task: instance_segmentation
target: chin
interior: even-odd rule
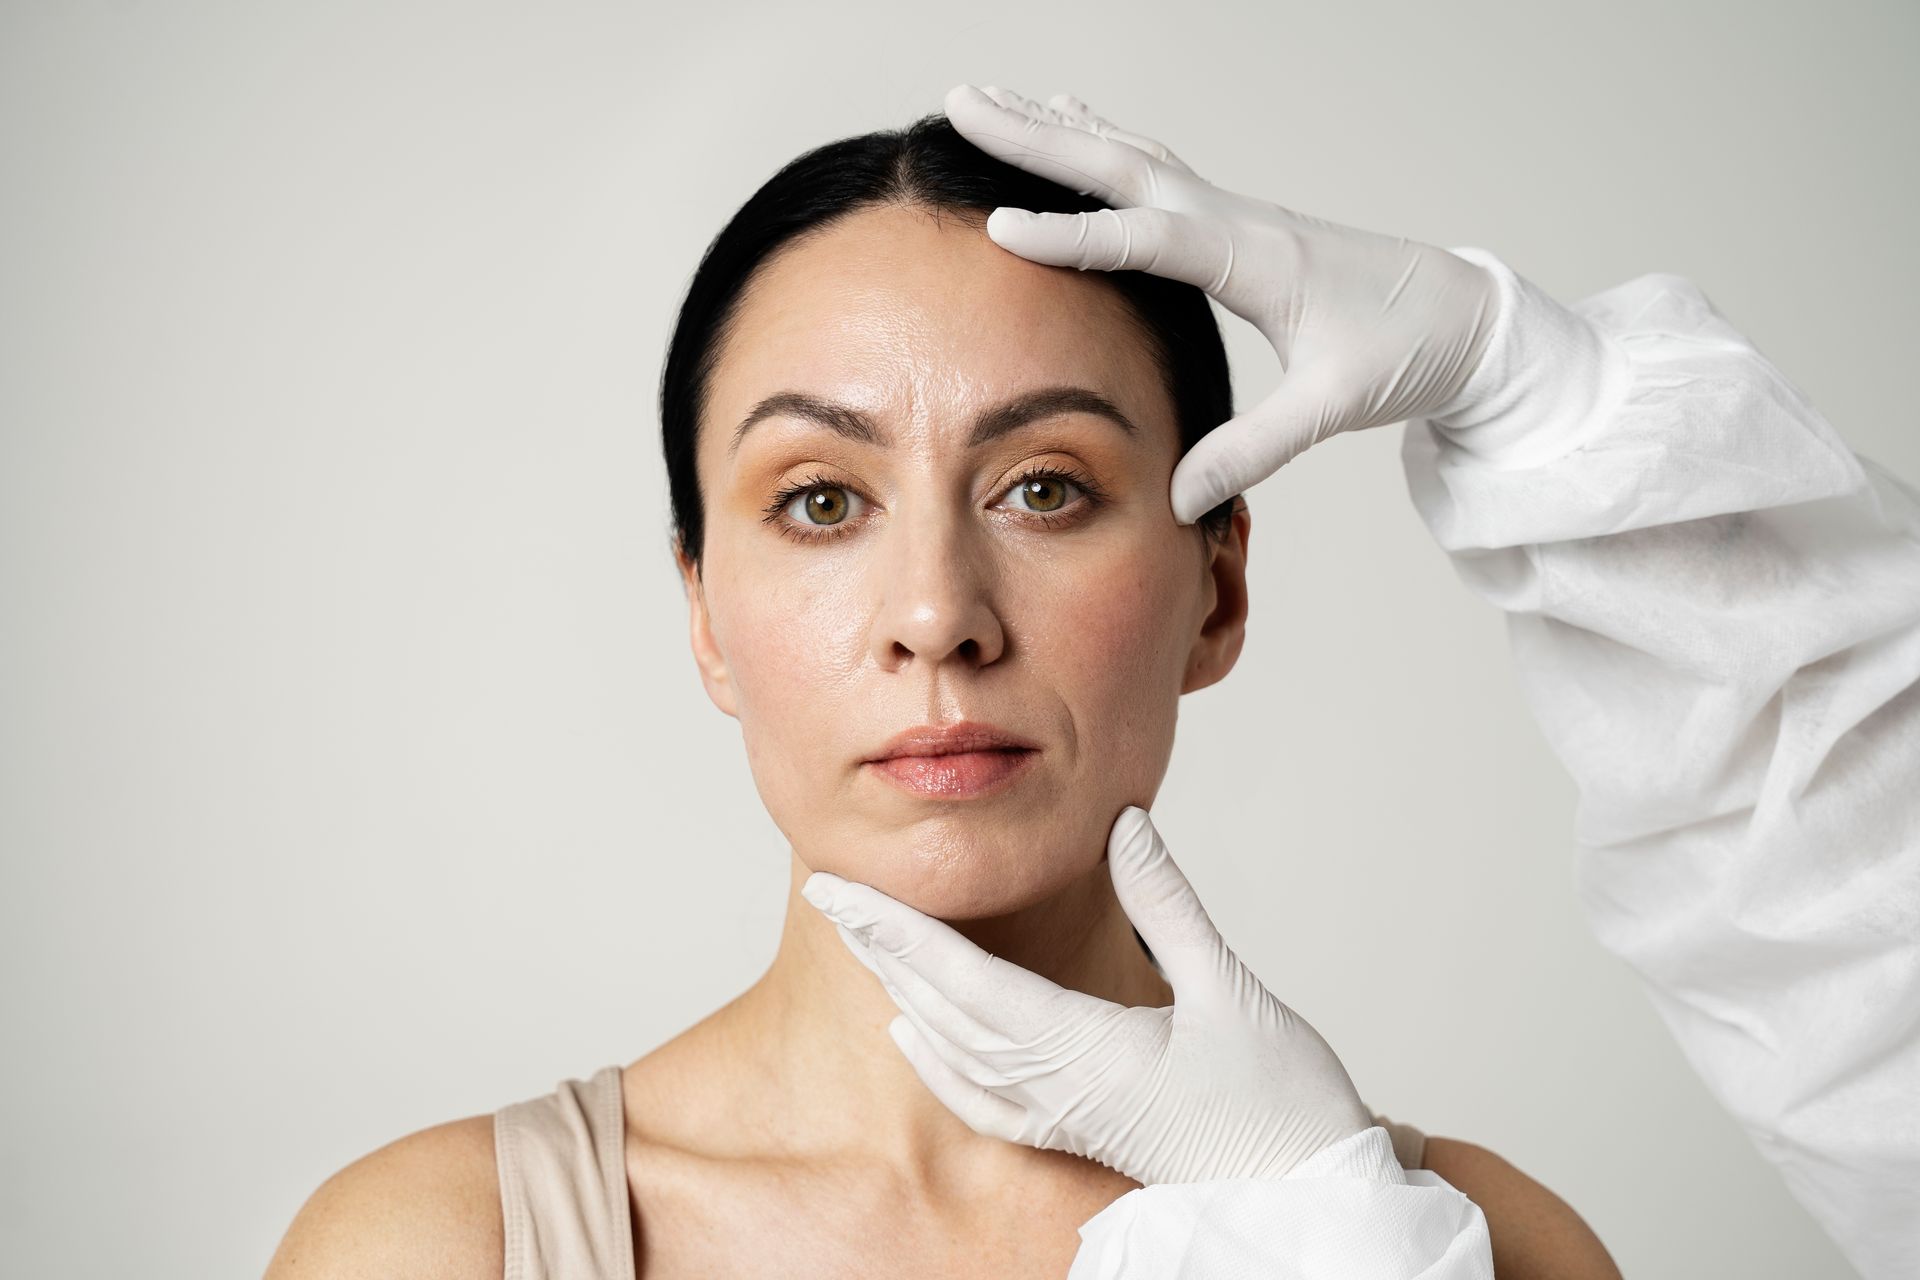
[[[829,845],[818,863],[800,852],[806,865],[868,884],[930,916],[945,920],[967,920],[1008,914],[1055,896],[1095,869],[1104,857],[1106,830],[1088,836],[1057,816],[1037,823],[1022,814],[926,817],[900,829],[861,832]]]

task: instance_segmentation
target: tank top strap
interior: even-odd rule
[[[586,1080],[565,1079],[549,1094],[504,1106],[494,1113],[494,1131],[504,1227],[505,1280],[633,1280],[635,1273],[625,1158],[622,1068],[616,1064],[603,1067]]]

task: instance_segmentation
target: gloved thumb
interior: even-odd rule
[[[1344,413],[1339,398],[1325,394],[1319,380],[1303,372],[1285,375],[1280,385],[1254,408],[1219,425],[1199,439],[1176,464],[1170,480],[1169,499],[1177,524],[1190,524],[1218,504],[1253,487],[1313,445],[1344,429]]]
[[[1116,897],[1156,959],[1179,1000],[1195,999],[1220,986],[1237,964],[1188,881],[1174,861],[1144,808],[1128,805],[1114,822],[1108,841],[1108,856]]]

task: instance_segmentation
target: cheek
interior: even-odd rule
[[[860,704],[849,697],[866,653],[860,629],[848,620],[857,617],[853,574],[830,572],[824,561],[812,566],[772,557],[744,556],[723,560],[727,566],[708,595],[710,625],[731,671],[743,739],[757,781],[771,803],[776,795],[806,793],[819,786],[819,763],[855,753],[866,745],[863,726],[845,720]]]
[[[1164,766],[1194,630],[1201,586],[1197,557],[1182,539],[1156,534],[1103,547],[1098,555],[1063,557],[1052,570],[1046,593],[1033,597],[1023,616],[1030,654],[1065,700],[1075,722],[1080,751],[1102,768],[1122,764],[1115,754],[1132,749]]]

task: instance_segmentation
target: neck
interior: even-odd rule
[[[900,1011],[873,975],[850,954],[827,919],[797,892],[811,870],[795,855],[791,858],[788,902],[780,945],[766,973],[726,1009],[726,1033],[735,1051],[759,1066],[767,1103],[760,1128],[790,1156],[878,1158],[913,1178],[951,1182],[975,1174],[1002,1178],[1024,1164],[1058,1169],[1061,1160],[1087,1165],[1094,1176],[1113,1176],[1109,1170],[1063,1153],[1039,1151],[974,1133],[927,1089],[884,1029]],[[1113,892],[1105,860],[1059,893],[1007,915],[948,923],[982,949],[1067,987],[1117,1004],[1162,1007],[1173,1002],[1171,989],[1153,968]]]

